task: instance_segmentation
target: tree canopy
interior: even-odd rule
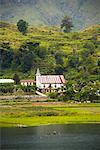
[[[15,73],[13,77],[13,79],[15,82],[15,84],[19,84],[20,82],[20,80],[18,74]]]
[[[66,33],[70,32],[73,26],[72,20],[71,17],[67,16],[66,16],[62,19],[61,26],[61,30],[62,28],[65,33]]]
[[[21,19],[21,21],[20,19],[17,23],[17,27],[20,32],[24,35],[27,33],[28,25],[29,24],[25,21]]]

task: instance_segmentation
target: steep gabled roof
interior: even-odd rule
[[[46,84],[64,84],[65,82],[64,76],[62,75],[41,75],[43,76],[39,76],[39,79],[41,83]]]

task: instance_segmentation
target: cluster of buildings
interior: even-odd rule
[[[23,86],[31,86],[36,85],[38,91],[40,91],[44,93],[54,91],[57,89],[62,89],[65,85],[65,80],[63,75],[41,75],[40,71],[38,70],[40,69],[37,69],[36,76],[36,81],[34,80],[29,80],[31,79],[27,80],[20,80],[20,84]],[[14,83],[14,80],[12,79],[0,79],[0,83]]]

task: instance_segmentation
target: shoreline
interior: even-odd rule
[[[76,104],[60,102],[36,102],[26,101],[28,102],[23,101],[19,102],[13,101],[5,102],[7,101],[1,103],[0,110],[0,127],[28,127],[45,125],[64,124],[100,124],[100,103],[95,103],[85,104],[87,103]]]
[[[22,128],[31,127],[39,126],[50,125],[56,125],[63,124],[65,125],[74,124],[72,125],[77,124],[98,124],[98,125],[100,124],[100,120],[99,119],[95,119],[95,117],[91,117],[93,118],[89,117],[86,121],[86,117],[85,115],[83,119],[83,115],[81,119],[80,117],[79,120],[75,121],[77,118],[78,117],[70,117],[70,120],[69,117],[63,116],[59,116],[55,117],[57,116],[47,117],[47,116],[45,117],[39,117],[25,118],[3,118],[3,121],[0,122],[0,128],[5,127],[9,127],[7,128],[12,127]],[[8,123],[6,120],[7,119],[10,121]],[[45,121],[47,118],[47,122]],[[64,119],[63,121],[61,120]]]

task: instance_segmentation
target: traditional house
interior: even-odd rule
[[[39,69],[37,69],[36,78],[36,85],[38,89],[43,91],[48,92],[51,90],[60,89],[63,87],[64,87],[65,83],[65,80],[63,75],[41,75]]]
[[[20,80],[20,84],[23,86],[33,86],[36,82],[33,80]]]

